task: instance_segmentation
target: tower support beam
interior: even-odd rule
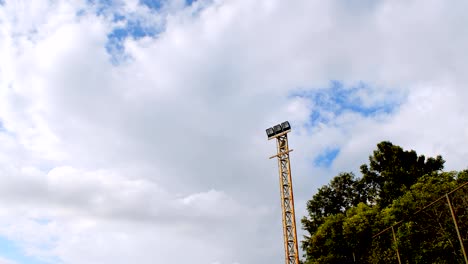
[[[277,157],[278,161],[280,190],[282,210],[282,216],[283,230],[285,254],[285,264],[299,264],[296,223],[295,218],[294,201],[289,153],[293,150],[289,150],[287,133],[290,132],[290,126],[287,130],[270,137],[268,138],[271,139],[276,138],[277,144],[277,154],[269,158]]]

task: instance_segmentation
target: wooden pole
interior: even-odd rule
[[[397,255],[398,261],[399,264],[401,264],[400,253],[399,255],[398,245],[395,234],[393,226],[391,228],[392,230],[393,238],[395,245]]]
[[[448,203],[451,213],[454,224],[457,234],[461,247],[464,258],[466,264],[468,264],[468,260],[466,252],[464,247],[463,240],[461,236],[456,218],[456,216],[451,202],[450,198],[448,194],[446,194],[447,203]]]

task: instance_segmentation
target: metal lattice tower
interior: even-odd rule
[[[277,157],[279,170],[282,213],[283,230],[285,254],[285,264],[299,264],[297,237],[294,204],[292,181],[289,154],[292,150],[289,149],[288,142],[287,133],[291,131],[289,123],[287,121],[268,129],[267,130],[268,139],[277,138],[277,154],[269,158],[271,159]]]

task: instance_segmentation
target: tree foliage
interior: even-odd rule
[[[369,158],[369,163],[361,166],[362,178],[356,178],[352,172],[338,174],[328,185],[322,186],[307,204],[308,216],[302,219],[303,228],[309,233],[302,242],[306,264],[315,263],[389,263],[396,262],[396,249],[391,230],[376,237],[372,236],[397,223],[394,229],[401,258],[407,263],[462,263],[460,247],[449,210],[445,198],[424,210],[420,209],[436,200],[468,180],[468,172],[442,172],[444,161],[441,156],[426,158],[422,155],[418,156],[414,150],[407,151],[389,142],[381,142]],[[464,236],[468,242],[468,219],[467,206],[468,184],[467,188],[461,189],[451,195],[461,228],[465,228]]]
[[[409,151],[405,151],[400,147],[389,142],[385,141],[377,144],[377,150],[374,151],[373,155],[369,157],[369,165],[365,164],[361,165],[362,181],[369,199],[376,201],[382,207],[388,206],[395,199],[399,197],[415,183],[421,176],[442,170],[445,162],[440,155],[435,158],[430,157],[426,160],[424,155],[418,156],[414,150]]]

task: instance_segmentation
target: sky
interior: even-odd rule
[[[275,143],[267,140],[265,129],[286,120],[291,123],[292,131],[289,135],[297,224],[306,213],[305,204],[320,187],[340,172],[353,172],[359,177],[359,166],[366,162],[378,143],[385,140],[428,156],[442,155],[446,161],[445,170],[467,170],[468,148],[464,147],[468,135],[467,73],[468,65],[468,2],[435,0],[320,1],[316,0],[196,0],[145,0],[1,0],[0,5],[0,264],[94,264],[161,263],[224,264],[283,263],[284,258],[277,162],[267,159],[276,152]],[[298,227],[299,239],[306,233]]]

